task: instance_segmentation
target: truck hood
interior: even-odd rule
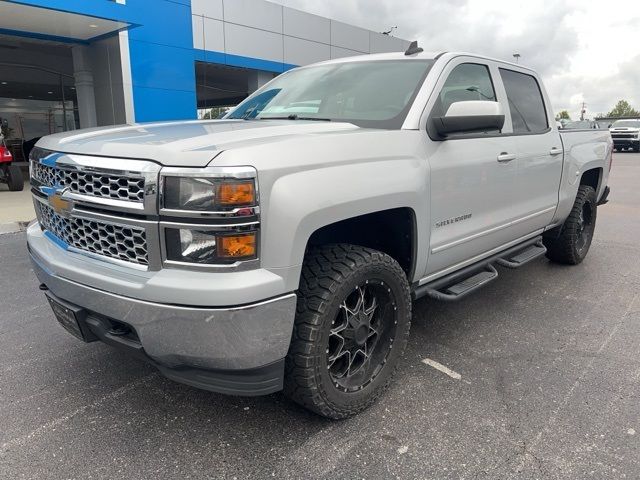
[[[628,127],[613,127],[608,130],[612,133],[636,133],[640,132],[640,128]]]
[[[166,166],[182,166],[203,167],[224,150],[269,143],[285,141],[293,137],[309,135],[319,135],[360,130],[354,124],[315,121],[269,120],[214,120],[204,121],[171,122],[127,125],[103,128],[88,129],[51,135],[38,140],[37,146],[45,149],[59,152],[124,158],[152,160]]]

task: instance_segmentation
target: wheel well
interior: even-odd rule
[[[593,187],[597,193],[600,182],[600,180],[602,173],[602,168],[596,168],[589,170],[585,171],[582,176],[580,181],[580,185],[587,185]]]
[[[323,227],[315,231],[309,239],[307,248],[334,243],[347,243],[372,248],[388,254],[398,262],[410,279],[413,274],[416,242],[415,237],[416,225],[414,211],[409,208],[396,208],[372,213],[346,219]]]

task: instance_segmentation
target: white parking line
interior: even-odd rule
[[[432,367],[444,373],[454,379],[459,380],[461,379],[461,375],[458,373],[435,361],[428,358],[422,360],[423,363]]]

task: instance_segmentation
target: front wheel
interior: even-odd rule
[[[543,240],[547,250],[547,257],[557,263],[575,265],[581,263],[586,256],[591,244],[595,228],[597,213],[597,199],[595,190],[590,186],[580,184],[574,205],[569,216],[562,225],[560,235],[556,238],[547,238]]]
[[[387,388],[398,365],[407,342],[411,316],[411,304],[409,286],[405,273],[395,260],[382,252],[354,245],[336,244],[313,249],[305,258],[298,295],[297,310],[291,345],[286,359],[285,382],[285,394],[294,401],[319,414],[332,419],[342,419],[357,414],[371,405]]]

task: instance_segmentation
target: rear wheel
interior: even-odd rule
[[[285,392],[294,401],[319,414],[332,419],[342,419],[356,414],[370,406],[388,387],[405,348],[410,327],[411,305],[408,281],[400,265],[391,257],[381,252],[353,245],[338,244],[321,247],[310,252],[305,259],[298,296],[297,311],[290,351],[286,359]]]
[[[22,191],[24,187],[24,181],[23,177],[22,172],[19,166],[15,165],[8,165],[5,170],[5,176],[8,187],[10,191]]]
[[[592,186],[580,185],[571,213],[562,226],[560,234],[557,238],[545,238],[544,243],[547,249],[547,257],[554,262],[575,265],[581,263],[586,256],[591,244],[595,228],[597,213],[597,202],[596,193]]]

